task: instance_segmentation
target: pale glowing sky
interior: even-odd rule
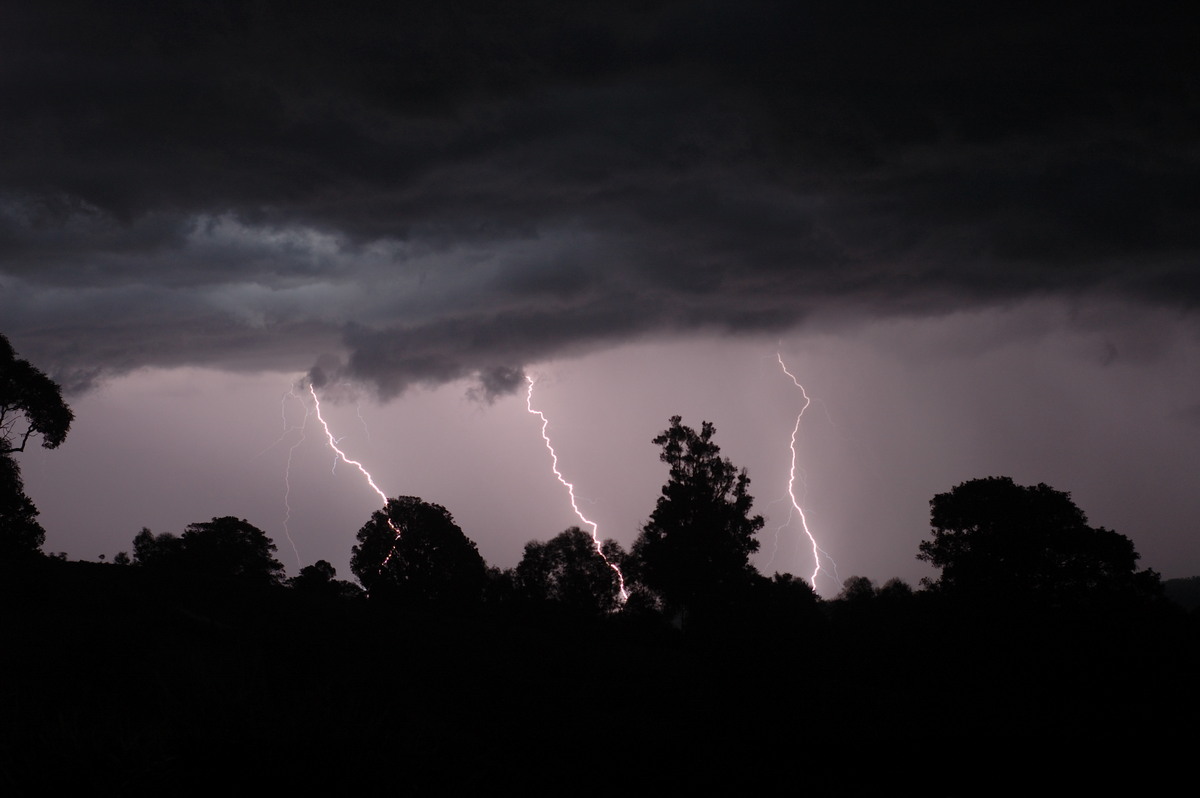
[[[757,509],[768,517],[759,567],[808,575],[813,565],[794,528],[782,531],[790,433],[800,398],[773,358],[778,347],[815,400],[799,442],[809,524],[846,575],[915,580],[927,572],[914,559],[933,495],[971,478],[998,474],[1071,492],[1092,521],[1131,536],[1147,565],[1173,577],[1200,573],[1194,528],[1200,425],[1200,172],[1197,26],[1191,12],[1106,6],[1035,8],[1029,17],[973,3],[947,15],[943,4],[726,2],[569,5],[543,2],[372,3],[331,14],[328,4],[175,2],[130,9],[84,0],[11,9],[0,32],[0,325],[17,351],[67,386],[78,420],[62,449],[22,457],[28,491],[41,509],[49,549],[85,559],[126,549],[141,526],[168,532],[219,515],[240,515],[272,534],[289,569],[326,558],[345,576],[350,544],[378,500],[353,471],[333,463],[314,427],[293,452],[290,543],[284,538],[283,470],[298,431],[282,438],[281,396],[308,372],[361,399],[328,406],[338,435],[387,492],[444,503],[492,565],[515,565],[525,541],[548,538],[575,522],[523,398],[524,373],[532,373],[567,475],[605,535],[630,545],[666,477],[651,440],[676,413],[693,426],[712,420],[725,455],[749,469]]]
[[[1200,511],[1192,477],[1200,436],[1194,410],[1178,399],[1182,380],[1200,353],[1194,340],[1159,349],[1159,336],[1181,322],[1174,318],[1144,318],[1147,328],[1121,346],[1154,349],[1133,363],[1109,359],[1113,336],[1045,304],[786,339],[780,350],[813,398],[798,443],[802,502],[812,530],[839,565],[839,574],[917,580],[929,571],[913,558],[927,527],[929,498],[968,478],[1000,474],[1069,491],[1093,521],[1132,536],[1147,565],[1173,577],[1200,573],[1200,562],[1185,519]],[[73,401],[79,421],[61,449],[25,457],[25,477],[49,534],[46,549],[88,559],[126,549],[140,526],[166,532],[217,515],[236,514],[269,531],[289,572],[326,558],[344,575],[355,534],[378,502],[359,474],[334,460],[313,418],[292,456],[291,548],[284,534],[284,476],[288,454],[300,433],[281,434],[304,417],[299,403],[281,401],[294,375],[177,369],[135,372]],[[597,354],[529,366],[536,378],[535,407],[546,412],[564,476],[575,483],[585,513],[627,548],[651,510],[666,475],[652,439],[677,412],[692,426],[711,419],[724,454],[749,470],[757,510],[767,518],[757,563],[761,570],[811,574],[812,560],[797,524],[774,532],[787,518],[788,437],[802,400],[776,364],[774,340],[688,339],[617,347]],[[576,521],[520,392],[488,404],[468,399],[460,382],[416,390],[383,405],[368,399],[323,403],[325,415],[349,456],[362,461],[388,495],[416,495],[446,506],[492,565],[515,566],[526,540],[548,538]],[[832,579],[818,585],[826,596],[836,592]],[[1010,327],[1044,331],[1013,336]]]

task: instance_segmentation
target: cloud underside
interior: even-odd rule
[[[413,385],[474,377],[484,398],[515,389],[523,365],[644,337],[692,333],[772,334],[801,326],[902,314],[929,314],[1043,296],[1104,296],[1192,309],[1200,297],[1200,160],[1193,140],[1198,99],[1191,20],[1147,17],[1139,23],[1042,11],[1037,23],[975,11],[950,20],[880,9],[862,20],[781,4],[648,5],[636,15],[576,11],[555,5],[462,3],[420,10],[413,4],[370,5],[355,15],[260,3],[251,10],[180,4],[132,15],[83,3],[70,14],[25,9],[0,34],[6,67],[0,74],[0,314],[13,344],[76,388],[139,367],[186,365],[308,371],[327,353],[320,375],[362,380],[389,397]]]

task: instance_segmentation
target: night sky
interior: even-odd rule
[[[758,568],[810,576],[813,557],[788,514],[789,437],[804,398],[778,366],[780,354],[813,399],[799,430],[796,486],[812,530],[845,576],[915,580],[932,572],[915,558],[933,496],[971,478],[1000,474],[1070,492],[1092,521],[1132,537],[1145,565],[1171,577],[1199,574],[1200,356],[1200,26],[1195,15],[1147,4],[1056,4],[1014,16],[1011,4],[731,2],[556,3],[463,1],[428,3],[44,3],[6,10],[0,32],[0,326],[18,352],[64,385],[77,421],[61,449],[21,455],[27,491],[40,508],[47,549],[85,560],[127,549],[140,527],[180,533],[187,524],[234,514],[269,532],[289,570],[326,558],[346,577],[350,546],[379,501],[355,470],[338,465],[292,387],[313,379],[334,432],[389,495],[415,495],[446,506],[492,566],[515,566],[526,540],[550,538],[576,521],[526,404],[526,374],[584,512],[628,548],[667,476],[651,440],[678,413],[691,427],[712,420],[722,452],[749,471],[756,510],[766,515]]]

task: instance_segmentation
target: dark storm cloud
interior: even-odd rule
[[[1196,19],[1144,5],[1043,9],[1022,18],[979,6],[947,15],[910,4],[646,3],[634,14],[616,4],[381,3],[350,7],[297,3],[79,3],[37,4],[9,14],[0,39],[0,309],[15,346],[78,382],[147,365],[202,364],[236,368],[307,368],[319,352],[344,349],[345,372],[392,396],[412,384],[475,377],[482,397],[519,387],[522,365],[639,336],[694,331],[775,332],[814,318],[929,312],[1038,295],[1102,294],[1193,308],[1200,297],[1200,228]]]
[[[490,403],[498,398],[512,393],[528,382],[523,370],[503,367],[497,367],[482,372],[478,375],[479,387],[470,390],[469,395],[474,399]]]

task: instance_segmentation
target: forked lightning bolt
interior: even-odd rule
[[[538,416],[542,420],[541,434],[545,445],[551,457],[553,473],[557,479],[567,490],[571,506],[575,514],[583,523],[591,528],[591,533],[596,551],[617,576],[619,587],[620,600],[622,604],[628,599],[629,595],[626,589],[623,575],[619,567],[604,555],[598,533],[598,526],[596,522],[590,520],[583,514],[578,506],[572,483],[566,480],[558,468],[558,458],[547,432],[549,422],[547,418],[541,411],[534,409],[532,402],[532,396],[535,381],[527,376],[528,387],[527,398],[527,409],[530,414]]]
[[[815,537],[809,529],[806,517],[795,494],[796,468],[797,453],[796,442],[803,416],[812,402],[803,386],[788,369],[782,358],[781,354],[777,352],[777,359],[783,371],[800,390],[805,402],[797,415],[790,442],[791,461],[788,484],[788,493],[792,508],[798,515],[804,532],[811,544],[814,558],[814,570],[810,578],[810,585],[816,590],[817,577],[821,572],[821,555],[825,557],[833,567],[836,582],[836,564],[827,552],[820,548]]]
[[[321,412],[321,406],[314,387],[310,382],[308,387],[314,403],[315,415],[325,432],[328,444],[336,455],[335,466],[338,459],[350,466],[354,466],[365,478],[368,484],[381,499],[388,525],[394,534],[393,544],[389,551],[380,564],[380,570],[387,565],[395,552],[396,543],[401,536],[402,532],[392,521],[388,512],[388,499],[386,495],[376,484],[371,475],[360,462],[349,458],[338,446],[338,441],[332,433]]]

